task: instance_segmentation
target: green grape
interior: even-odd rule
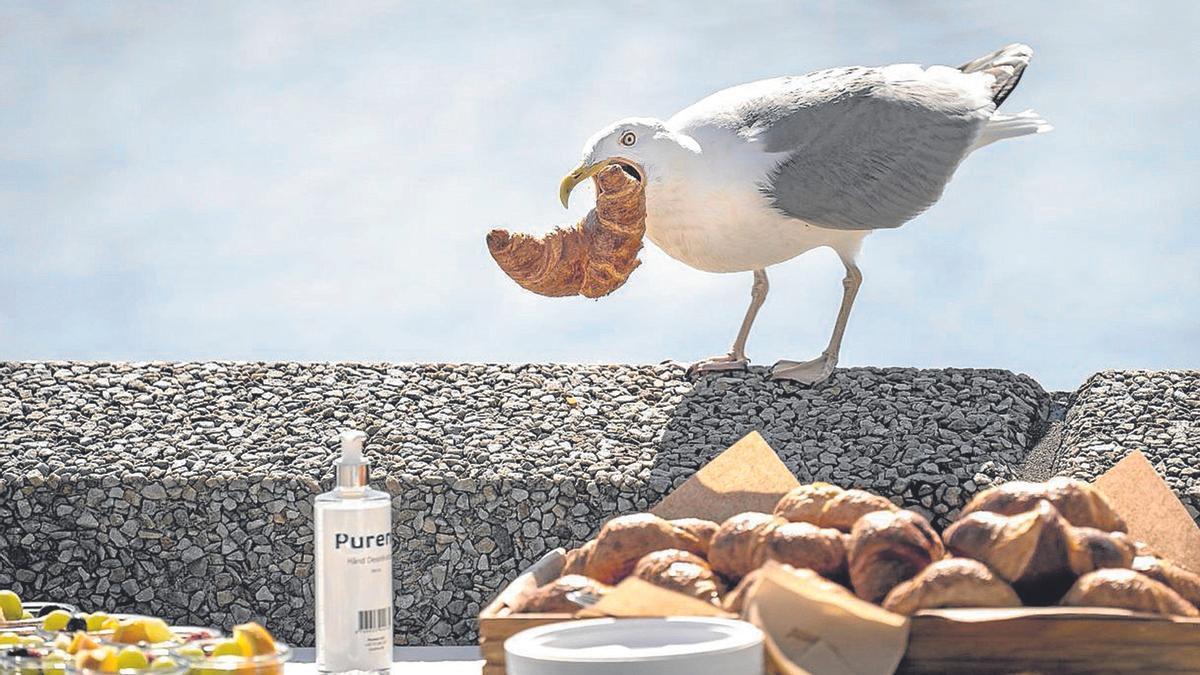
[[[176,653],[188,659],[203,659],[205,656],[203,649],[199,646],[195,645],[185,645],[176,649]]]
[[[129,646],[122,649],[117,656],[117,665],[119,670],[132,669],[139,670],[148,667],[149,662],[145,654],[139,649],[133,646]]]
[[[110,618],[106,612],[95,612],[87,616],[86,621],[88,632],[96,632],[103,629],[105,621]]]
[[[42,659],[42,671],[45,673],[51,673],[56,675],[60,675],[66,672],[68,661],[71,659],[69,655],[60,651],[54,651],[45,655]]]
[[[0,590],[0,615],[6,620],[12,621],[21,619],[25,614],[21,599],[16,593],[10,590]]]
[[[71,614],[67,611],[62,609],[58,609],[51,612],[44,617],[43,624],[43,628],[47,631],[59,631],[64,630],[71,618]]]

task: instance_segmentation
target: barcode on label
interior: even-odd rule
[[[392,616],[390,608],[382,608],[380,609],[368,610],[358,612],[358,631],[371,631],[386,628],[390,628]]]

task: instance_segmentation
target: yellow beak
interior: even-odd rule
[[[561,180],[559,194],[560,200],[565,209],[568,207],[570,193],[571,193],[575,186],[591,177],[610,164],[613,160],[605,159],[597,162],[591,165],[582,164]]]

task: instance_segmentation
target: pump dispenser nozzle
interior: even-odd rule
[[[370,462],[363,459],[362,449],[367,437],[362,431],[354,430],[345,430],[339,435],[341,451],[341,457],[335,463],[336,470],[337,488],[361,488],[366,486],[369,466]]]

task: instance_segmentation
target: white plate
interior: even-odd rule
[[[731,619],[687,617],[652,619],[598,619],[558,623],[529,629],[513,636],[505,642],[508,675],[720,675],[761,673],[763,666],[763,636],[760,630],[749,623]]]

